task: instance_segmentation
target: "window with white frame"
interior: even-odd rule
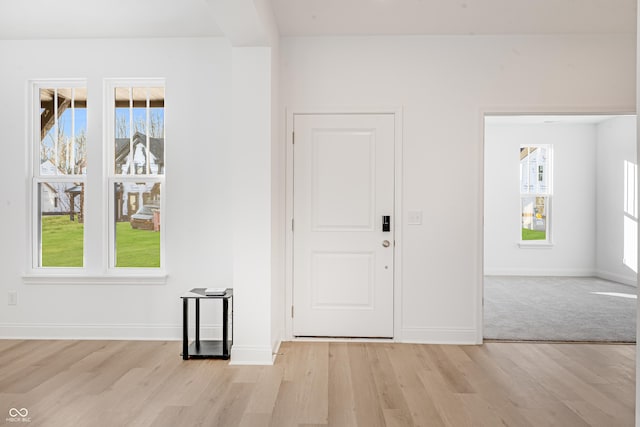
[[[88,103],[86,80],[44,81],[31,81],[32,103],[31,191],[33,204],[31,266],[35,274],[51,272],[95,277],[120,276],[122,272],[131,272],[139,278],[156,270],[159,274],[163,265],[163,239],[162,192],[165,180],[164,95],[164,79],[137,79],[124,81],[107,80],[103,107]],[[87,134],[87,104],[93,109],[103,109],[105,134],[100,148],[100,136]]]
[[[638,168],[636,163],[625,160],[623,163],[624,190],[623,225],[623,232],[624,236],[623,243],[623,264],[636,273],[638,272],[638,190],[637,186],[638,174]]]
[[[165,172],[165,145],[164,118],[165,98],[164,83],[156,80],[151,81],[110,81],[108,85],[109,107],[109,121],[112,125],[110,136],[110,164],[108,178],[111,205],[110,232],[110,268],[161,268],[162,250],[162,200]]]
[[[67,81],[56,83],[37,83],[33,85],[33,126],[32,171],[33,219],[32,268],[82,268],[84,264],[84,226],[85,218],[84,205],[87,171],[87,96],[86,81]]]
[[[533,146],[520,146],[520,185],[521,241],[525,242],[536,241],[550,242],[550,217],[552,190],[552,147],[548,145],[537,145]]]

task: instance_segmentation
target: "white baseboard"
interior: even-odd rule
[[[475,329],[449,328],[402,328],[401,336],[396,342],[427,344],[448,344],[467,345],[480,344],[477,339],[478,334]]]
[[[173,341],[182,339],[182,325],[155,325],[133,324],[88,324],[82,325],[66,324],[2,323],[0,327],[0,339],[33,339],[54,340],[59,339],[82,340],[160,340]],[[206,339],[220,339],[222,335],[222,325],[201,325],[201,338]],[[196,335],[193,326],[188,332],[191,339]]]
[[[274,361],[272,350],[270,346],[246,346],[234,344],[231,349],[230,365],[273,365]]]
[[[591,269],[536,269],[514,268],[493,268],[484,270],[484,275],[491,276],[563,276],[586,277],[591,277],[596,275],[595,271]]]
[[[628,285],[632,286],[637,287],[637,277],[633,276],[630,277],[602,270],[599,270],[595,272],[596,277]]]

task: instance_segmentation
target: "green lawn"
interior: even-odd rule
[[[522,239],[523,241],[530,240],[545,240],[546,238],[546,232],[544,231],[528,230],[530,229],[523,228],[522,231]]]
[[[76,221],[70,221],[68,215],[62,216],[46,216],[42,217],[42,267],[83,267],[83,224],[78,223],[76,215]]]
[[[83,267],[83,225],[75,221],[69,221],[68,215],[62,216],[46,216],[42,218],[42,267]],[[160,267],[160,233],[146,230],[132,229],[129,222],[118,222],[116,226],[116,267]]]
[[[129,222],[117,222],[116,227],[116,267],[160,267],[160,232],[156,232],[147,230],[132,229]]]

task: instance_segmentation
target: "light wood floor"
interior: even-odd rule
[[[0,341],[0,424],[30,426],[249,426],[435,426],[500,425],[519,426],[632,426],[634,422],[635,385],[635,346],[623,345],[489,343],[482,346],[451,346],[372,343],[283,342],[274,366],[229,366],[226,361],[210,360],[181,361],[179,342],[65,341]],[[9,408],[28,408],[30,424],[9,422]]]

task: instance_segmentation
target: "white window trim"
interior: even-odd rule
[[[159,182],[161,187],[160,208],[161,213],[166,212],[166,194],[165,175],[124,175],[115,173],[115,160],[114,155],[115,147],[115,87],[166,87],[165,79],[159,78],[137,78],[135,79],[105,79],[103,101],[104,133],[103,156],[106,172],[103,176],[106,187],[105,192],[108,198],[108,205],[107,209],[108,215],[105,240],[108,244],[107,262],[109,273],[115,275],[135,275],[136,277],[149,275],[164,274],[165,270],[165,214],[160,215],[160,268],[115,267],[116,258],[115,226],[114,183],[119,182]]]
[[[40,174],[40,125],[35,113],[40,103],[40,88],[87,88],[87,79],[47,79],[43,80],[32,80],[28,82],[29,97],[27,117],[28,129],[28,147],[27,152],[28,156],[27,177],[28,186],[27,194],[29,194],[27,207],[30,219],[27,224],[28,248],[26,271],[25,275],[41,276],[64,273],[75,275],[86,273],[86,264],[82,267],[39,267],[40,251],[39,233],[36,229],[39,223],[38,200],[38,184],[42,182],[54,181],[61,182],[83,182],[86,186],[87,180],[86,175],[79,174],[73,175],[63,175],[45,176]],[[86,233],[83,233],[83,247],[86,247]]]
[[[517,243],[519,247],[525,249],[549,249],[554,247],[556,243],[544,241],[521,241]]]
[[[78,274],[62,273],[60,274],[24,274],[22,277],[23,283],[28,284],[72,285],[132,285],[162,285],[166,284],[167,278],[167,274],[158,274],[156,275],[147,273],[143,275],[98,275]]]
[[[87,252],[91,250],[88,246],[87,230],[85,228],[83,245],[85,259],[82,267],[38,267],[39,249],[38,234],[35,229],[38,221],[36,184],[49,178],[39,176],[39,156],[34,155],[39,151],[39,123],[34,113],[40,101],[39,96],[39,88],[54,88],[89,87],[89,82],[83,78],[73,79],[40,79],[28,81],[28,109],[27,113],[28,139],[26,176],[27,188],[27,206],[30,220],[26,223],[28,240],[25,269],[22,278],[24,284],[49,284],[58,285],[81,284],[165,285],[167,280],[164,231],[161,235],[161,268],[111,268],[111,248],[115,247],[110,233],[114,226],[104,221],[113,221],[113,194],[109,187],[112,169],[106,169],[100,178],[94,179],[91,169],[100,167],[99,161],[89,163],[86,175],[68,175],[54,176],[56,181],[84,182],[88,192],[96,192],[89,197],[94,200],[94,206],[85,202],[85,218],[91,218],[88,223],[99,224],[92,234],[103,236],[101,242],[110,242],[89,255],[100,259],[88,260]],[[114,144],[113,140],[114,128],[113,90],[109,93],[111,87],[127,85],[142,87],[146,85],[152,87],[165,86],[165,79],[105,79],[103,84],[104,92],[102,106],[96,96],[96,108],[103,108],[103,140],[97,140],[90,130],[91,114],[87,111],[87,144],[101,144],[102,162],[103,168],[113,161]],[[161,210],[165,209],[166,190],[163,177],[152,176],[144,180],[157,180],[162,185]],[[166,230],[164,216],[161,216],[161,230]],[[92,182],[101,182],[101,189],[92,187]],[[87,100],[87,106],[91,105],[92,100]]]
[[[553,144],[540,144],[531,143],[522,145],[529,147],[547,148],[549,157],[548,164],[548,193],[524,193],[520,192],[520,223],[519,234],[520,238],[517,242],[518,248],[529,249],[549,249],[555,246],[553,239],[553,223],[552,219],[553,203],[554,171],[554,149]],[[547,206],[545,206],[547,211],[546,218],[546,240],[522,240],[522,197],[537,197],[542,196],[547,198]],[[520,175],[519,180],[523,178]]]

